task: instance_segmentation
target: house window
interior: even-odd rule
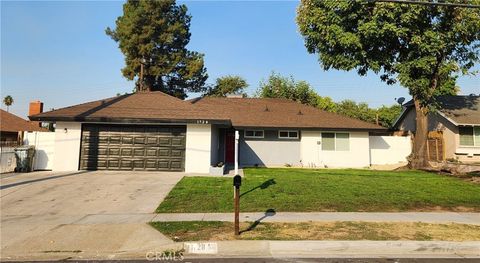
[[[322,150],[325,151],[349,151],[349,133],[336,133],[324,132],[326,133],[322,133]]]
[[[460,143],[461,146],[480,146],[480,127],[459,127]]]
[[[298,131],[280,130],[278,136],[281,139],[298,139],[299,137],[299,133]]]
[[[262,130],[245,130],[245,132],[244,137],[247,138],[264,138],[264,131]]]

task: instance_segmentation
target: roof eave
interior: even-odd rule
[[[65,117],[67,116],[59,117],[44,117],[35,115],[33,116],[29,116],[30,120],[34,121],[51,122],[97,122],[114,123],[137,124],[143,124],[150,123],[154,124],[167,123],[182,123],[205,124],[230,124],[230,120],[222,119],[200,119],[202,118],[194,119],[187,119],[177,118],[173,119],[167,118],[158,118],[154,119],[150,118],[123,118],[101,117],[81,117],[77,116],[73,117]]]
[[[390,129],[381,127],[377,128],[369,128],[341,127],[297,127],[291,126],[293,127],[275,126],[264,126],[260,125],[254,126],[248,126],[243,125],[239,126],[233,126],[234,128],[239,129],[287,129],[308,130],[315,130],[336,131],[344,131],[342,130],[349,131],[363,131],[367,132],[372,131],[385,132],[390,131],[388,130]]]

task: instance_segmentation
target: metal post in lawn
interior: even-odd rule
[[[239,235],[240,234],[239,229],[239,209],[240,203],[239,205],[240,197],[240,192],[241,180],[241,176],[237,174],[237,175],[234,176],[233,181],[233,185],[235,189],[234,194],[234,229],[235,235]]]

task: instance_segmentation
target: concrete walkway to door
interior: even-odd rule
[[[19,174],[2,174],[0,178],[1,210],[1,243],[0,254],[2,260],[19,259],[61,259],[73,254],[79,258],[94,258],[105,259],[114,257],[118,258],[121,254],[136,253],[140,257],[149,251],[154,251],[171,246],[173,242],[146,224],[159,204],[178,181],[183,177],[185,173],[159,172],[127,172],[99,171],[91,172],[81,171],[68,173],[38,172]],[[99,223],[92,222],[86,223],[92,216],[107,215],[113,218],[124,218],[124,220],[112,220]]]

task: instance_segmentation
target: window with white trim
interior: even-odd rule
[[[459,128],[460,146],[480,146],[480,127],[471,127],[463,126]]]
[[[295,130],[280,130],[278,133],[278,138],[283,139],[298,139],[299,137],[299,132]]]
[[[322,135],[322,151],[349,151],[349,133],[342,133],[326,132],[322,132],[321,137]]]
[[[264,131],[262,130],[245,130],[244,137],[247,138],[264,138]]]

